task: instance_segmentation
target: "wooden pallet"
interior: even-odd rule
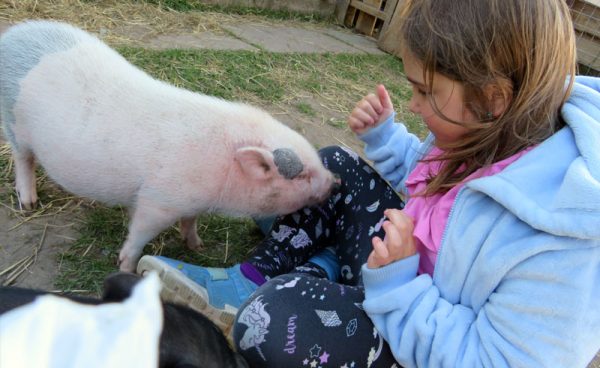
[[[394,11],[391,15],[389,20],[382,31],[380,36],[378,39],[378,47],[382,50],[396,56],[400,57],[401,46],[399,40],[401,40],[400,27],[400,23],[399,21],[400,17],[401,7],[397,6]]]
[[[600,73],[600,0],[574,0],[571,6],[571,13],[573,20],[576,35],[578,60],[579,63]]]
[[[345,8],[345,12],[338,14],[338,19],[347,27],[356,29],[359,32],[372,37],[378,38],[381,34],[387,23],[391,18],[396,6],[398,0],[347,0],[345,5],[341,5]]]

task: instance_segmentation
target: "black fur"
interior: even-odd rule
[[[159,368],[240,368],[249,366],[241,356],[232,350],[223,334],[213,323],[200,313],[186,307],[170,303],[163,303],[164,326],[160,337],[159,356]],[[123,301],[130,295],[134,285],[141,279],[138,275],[121,272],[107,276],[104,282],[104,293],[102,299],[86,297],[76,295],[54,294],[55,295],[68,298],[79,303],[95,305],[106,303]],[[45,291],[13,287],[0,287],[0,314],[34,301],[36,297],[52,293]]]

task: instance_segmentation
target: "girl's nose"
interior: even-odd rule
[[[414,98],[414,94],[410,99],[408,107],[411,112],[415,114],[418,114],[419,112],[420,111],[418,101],[417,103],[415,96]]]

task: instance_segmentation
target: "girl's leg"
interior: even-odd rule
[[[329,147],[320,151],[325,166],[342,178],[341,189],[320,206],[304,209],[290,215],[279,217],[266,238],[257,248],[249,260],[229,268],[210,268],[188,264],[164,257],[143,256],[138,265],[137,272],[143,274],[151,270],[158,271],[165,291],[175,299],[209,316],[227,333],[237,309],[257,287],[268,279],[294,270],[332,279],[330,274],[333,269],[342,283],[349,285],[359,285],[361,267],[371,250],[371,238],[376,235],[383,236],[381,225],[384,219],[383,212],[386,208],[403,208],[403,203],[388,184],[355,153],[341,147]],[[325,247],[333,247],[337,261],[333,267],[326,267],[332,258],[326,252]]]
[[[325,166],[341,178],[341,186],[338,192],[333,194],[327,201],[316,207],[306,208],[289,215],[276,218],[264,241],[256,249],[248,261],[267,278],[291,272],[297,266],[302,266],[318,251],[332,245],[339,260],[341,282],[351,285],[357,285],[360,279],[360,267],[366,260],[371,250],[371,238],[376,235],[383,236],[381,226],[384,219],[383,211],[388,208],[403,208],[404,203],[387,182],[380,177],[358,154],[341,147],[333,146],[324,148],[319,152]]]
[[[252,367],[399,367],[393,357],[387,344],[377,332],[371,321],[362,309],[364,294],[360,287],[342,285],[326,280],[302,274],[289,274],[273,278],[261,287],[239,309],[234,326],[233,340],[238,350]]]

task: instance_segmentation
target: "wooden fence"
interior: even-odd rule
[[[380,49],[395,55],[399,54],[399,20],[397,4],[404,0],[339,0],[336,11],[338,21],[346,26],[366,35],[376,38]],[[580,71],[584,74],[600,75],[600,0],[567,0],[570,7],[576,34],[578,61],[580,65]]]

